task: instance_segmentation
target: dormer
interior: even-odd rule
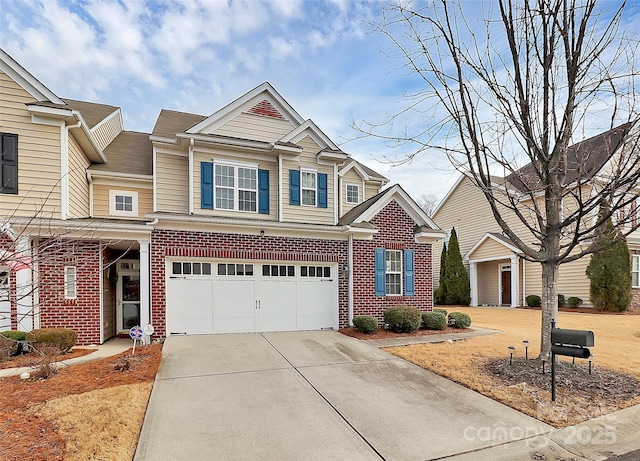
[[[381,190],[390,180],[350,157],[340,165],[338,172],[339,204],[339,215],[342,216],[359,204],[378,194]]]

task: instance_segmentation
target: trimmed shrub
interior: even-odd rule
[[[470,316],[464,313],[460,312],[453,312],[448,315],[448,319],[452,319],[456,322],[451,326],[454,328],[462,329],[467,328],[471,325],[471,320]]]
[[[431,330],[442,330],[446,328],[447,324],[447,317],[441,312],[432,311],[434,312],[430,312],[422,313],[422,320],[425,328]]]
[[[541,305],[541,297],[537,295],[529,295],[525,298],[527,306],[532,307],[540,307]]]
[[[567,305],[566,304],[565,296],[563,294],[559,294],[557,295],[558,299],[558,305],[559,307]]]
[[[0,335],[4,336],[6,338],[16,341],[21,341],[25,340],[27,332],[14,330],[9,330],[11,331],[6,331],[0,332]]]
[[[583,300],[581,298],[577,297],[569,297],[568,299],[568,303],[569,307],[574,308],[578,308],[583,302]]]
[[[435,308],[431,311],[436,312],[438,312],[444,314],[445,318],[448,316],[448,311],[445,309],[439,308]]]
[[[398,333],[406,333],[415,331],[420,327],[421,319],[421,313],[417,308],[409,306],[401,306],[390,308],[384,311],[384,320],[391,330]]]
[[[15,342],[0,335],[0,362],[5,360],[13,354],[14,348],[16,344]]]
[[[75,331],[69,329],[59,328],[46,328],[33,330],[27,333],[26,339],[32,342],[36,348],[39,346],[49,346],[58,348],[60,352],[66,352],[70,350],[77,341],[77,335]]]
[[[355,328],[359,331],[366,334],[372,334],[376,332],[378,328],[378,322],[374,317],[365,315],[360,315],[362,316],[357,316],[353,318],[353,323]]]

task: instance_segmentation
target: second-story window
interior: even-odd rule
[[[355,204],[359,203],[359,189],[358,185],[355,185],[349,184],[347,185],[346,186],[346,202],[349,203]]]
[[[301,171],[301,180],[302,200],[302,204],[305,205],[316,206],[316,172]]]
[[[264,169],[258,169],[256,165],[221,163],[201,162],[201,209],[208,209],[256,212],[262,214],[269,214],[269,171]]]
[[[18,135],[9,133],[0,133],[0,193],[5,194],[18,194]]]

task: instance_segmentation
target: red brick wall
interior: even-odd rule
[[[100,245],[98,241],[82,240],[64,242],[42,241],[37,252],[38,266],[40,278],[39,304],[40,310],[40,328],[58,327],[74,329],[78,335],[78,344],[100,344]],[[64,299],[64,266],[76,266],[77,284],[77,299]]]
[[[252,235],[241,235],[206,232],[195,232],[156,230],[152,232],[151,253],[151,298],[152,308],[151,321],[158,336],[166,336],[166,321],[165,312],[166,306],[165,261],[166,256],[218,258],[228,258],[248,260],[268,260],[326,262],[338,263],[339,270],[347,263],[347,241]],[[348,314],[348,280],[339,275],[338,299],[340,324]]]
[[[392,201],[370,222],[380,231],[370,241],[354,240],[354,316],[363,315],[371,315],[383,323],[383,311],[391,306],[408,305],[416,307],[423,311],[432,310],[433,304],[431,250],[431,244],[415,244],[414,235],[415,223],[396,202]],[[415,268],[415,296],[375,296],[375,280],[374,253],[376,248],[394,249],[399,250],[411,249],[415,250],[414,256]]]

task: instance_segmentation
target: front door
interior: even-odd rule
[[[127,333],[132,326],[140,326],[140,280],[139,263],[136,261],[119,261],[118,266],[117,297],[117,329],[118,333]]]
[[[501,305],[511,305],[511,269],[502,269],[501,272]]]

